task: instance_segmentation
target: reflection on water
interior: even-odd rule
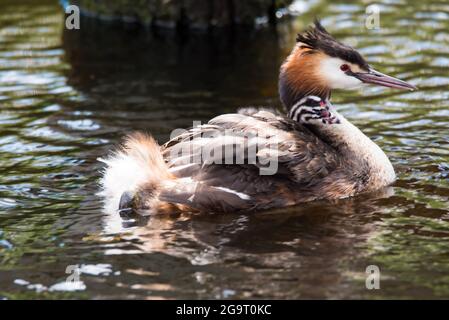
[[[276,29],[195,35],[181,38],[167,32],[151,34],[131,28],[98,27],[86,20],[80,32],[64,32],[61,11],[56,1],[3,0],[0,10],[0,298],[48,298],[63,297],[96,298],[324,298],[394,297],[403,298],[449,297],[449,104],[449,46],[447,5],[439,2],[407,1],[381,5],[381,29],[368,31],[364,27],[364,5],[315,2],[303,7],[306,12],[291,23],[280,23]],[[252,105],[279,106],[276,83],[279,65],[294,43],[295,32],[310,22],[316,14],[339,38],[357,47],[377,69],[418,85],[421,90],[409,93],[373,87],[359,93],[335,92],[333,101],[347,117],[374,139],[389,155],[400,177],[393,187],[374,194],[333,202],[315,202],[296,208],[253,214],[155,216],[146,221],[126,223],[113,213],[103,211],[97,184],[101,164],[95,159],[105,154],[126,133],[138,129],[150,131],[161,141],[167,139],[172,129],[190,126],[193,120],[204,121],[220,113],[235,111],[238,107]],[[373,263],[381,268],[381,290],[365,290],[365,268]],[[75,288],[64,283],[68,265],[80,265],[82,286]]]

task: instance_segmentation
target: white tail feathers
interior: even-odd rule
[[[143,133],[138,132],[127,136],[123,145],[120,149],[111,154],[108,158],[104,159],[99,158],[98,160],[108,165],[104,170],[102,178],[100,182],[102,186],[102,194],[110,204],[117,208],[121,195],[126,191],[135,192],[140,185],[152,184],[157,185],[164,181],[172,178],[161,154],[159,145],[152,137]]]

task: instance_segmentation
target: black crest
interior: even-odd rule
[[[337,57],[349,62],[359,65],[362,68],[368,70],[369,66],[363,57],[353,48],[339,42],[329,34],[317,19],[315,19],[313,28],[311,27],[303,33],[298,35],[296,41],[305,44],[302,46],[313,50],[309,53],[316,51],[321,51],[332,57]]]

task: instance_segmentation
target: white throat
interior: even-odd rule
[[[336,146],[344,152],[347,156],[363,160],[369,167],[369,175],[367,185],[367,190],[374,190],[386,186],[394,182],[396,178],[394,168],[386,155],[379,146],[370,139],[360,130],[340,114],[333,108],[332,113],[336,115],[341,122],[337,124],[325,125],[321,126],[320,131],[323,134],[330,137]]]

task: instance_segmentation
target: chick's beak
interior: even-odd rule
[[[375,84],[388,87],[401,89],[412,90],[416,90],[417,87],[404,81],[398,79],[379,72],[371,68],[368,72],[363,72],[353,73],[352,75],[364,83]]]

